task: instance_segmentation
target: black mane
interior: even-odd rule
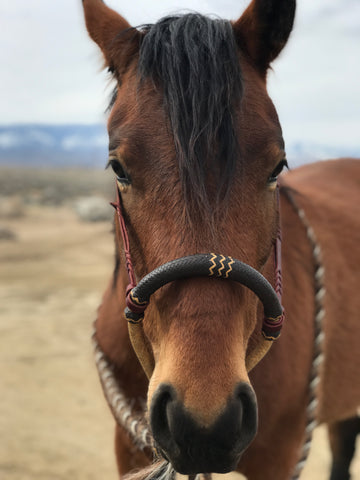
[[[238,145],[234,128],[234,106],[240,102],[242,95],[242,80],[236,44],[230,22],[224,20],[211,18],[192,13],[186,15],[166,17],[155,24],[143,26],[144,35],[140,50],[139,67],[140,80],[150,78],[156,86],[163,90],[165,104],[173,134],[185,196],[188,206],[195,204],[207,209],[211,206],[207,189],[208,182],[211,177],[215,180],[217,190],[214,198],[218,201],[226,197],[233,175]]]

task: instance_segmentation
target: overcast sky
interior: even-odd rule
[[[0,124],[19,123],[96,123],[105,121],[104,112],[109,93],[106,74],[100,70],[101,58],[96,48],[88,38],[85,30],[80,0],[0,0]],[[298,0],[298,6],[295,29],[287,48],[273,66],[274,71],[269,75],[269,91],[278,110],[285,137],[290,142],[303,141],[352,146],[360,146],[360,0]],[[244,0],[133,0],[129,1],[107,0],[108,5],[122,13],[134,25],[155,21],[165,15],[183,9],[191,9],[206,13],[214,13],[229,19],[236,19],[244,9],[248,2]]]

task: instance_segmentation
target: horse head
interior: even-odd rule
[[[266,272],[266,265],[270,264],[278,225],[276,185],[278,176],[286,163],[281,129],[276,111],[266,91],[267,70],[284,46],[292,29],[295,6],[295,0],[254,0],[239,19],[233,23],[196,14],[168,17],[153,25],[133,29],[123,17],[107,7],[101,0],[83,0],[87,29],[102,51],[107,66],[117,81],[108,124],[109,138],[109,163],[115,174],[128,235],[135,276],[138,281],[161,265],[176,258],[203,253],[215,252],[238,259],[259,272]],[[193,276],[189,278],[177,278],[152,294],[143,322],[145,337],[154,360],[154,367],[149,376],[148,409],[153,436],[161,452],[181,474],[232,471],[257,431],[257,399],[250,383],[247,358],[258,345],[258,327],[262,307],[256,295],[241,283],[205,277]],[[116,225],[117,248],[116,289],[125,307],[126,286],[128,282],[120,228]],[[229,268],[219,258],[218,271]]]

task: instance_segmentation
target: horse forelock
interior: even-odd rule
[[[217,205],[225,198],[229,190],[234,172],[238,149],[238,144],[234,124],[236,106],[240,103],[242,95],[242,81],[237,48],[230,22],[193,13],[187,15],[166,17],[155,24],[143,27],[144,35],[140,49],[138,68],[140,82],[149,78],[156,88],[162,91],[165,107],[173,137],[185,200],[188,211],[192,210],[194,206],[200,207],[202,212],[212,210],[214,198]],[[210,178],[212,186],[211,195],[208,188]]]

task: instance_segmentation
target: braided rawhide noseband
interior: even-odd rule
[[[247,287],[255,293],[263,303],[264,309],[264,317],[262,333],[267,340],[275,340],[280,334],[284,316],[281,304],[275,291],[269,282],[256,270],[250,266],[238,260],[221,255],[211,254],[197,254],[177,259],[164,264],[152,271],[141,280],[138,285],[131,290],[127,298],[127,307],[124,313],[129,322],[136,323],[142,320],[151,295],[161,287],[173,281],[193,277],[209,277],[233,280]]]

